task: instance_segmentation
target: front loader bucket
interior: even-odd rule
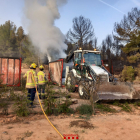
[[[140,99],[140,93],[135,91],[135,89],[134,89],[132,84],[124,82],[116,83],[118,84],[114,85],[111,83],[107,83],[109,82],[101,84],[98,91],[99,99],[100,100],[114,100],[129,99]]]

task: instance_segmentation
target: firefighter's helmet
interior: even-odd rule
[[[35,63],[33,63],[30,65],[30,69],[31,68],[35,69],[37,66]]]
[[[42,65],[40,65],[39,69],[44,69],[44,66]]]
[[[35,63],[31,63],[34,64],[37,68],[37,64]]]

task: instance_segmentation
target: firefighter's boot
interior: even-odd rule
[[[41,94],[39,92],[39,99],[41,99]]]

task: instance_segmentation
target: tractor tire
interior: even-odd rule
[[[79,85],[78,86],[78,92],[81,99],[85,99],[89,100],[90,96],[89,86],[88,82],[80,81]]]
[[[72,72],[68,74],[66,81],[66,89],[70,92],[75,92],[76,89],[75,84],[76,86],[76,81],[74,76]]]

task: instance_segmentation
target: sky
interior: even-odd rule
[[[71,29],[73,24],[72,21],[74,17],[78,17],[81,15],[91,20],[94,30],[95,36],[97,37],[98,41],[98,45],[101,45],[102,41],[105,39],[108,34],[112,34],[113,29],[115,21],[116,22],[120,22],[123,18],[124,15],[128,15],[126,14],[131,11],[132,8],[136,7],[140,9],[140,0],[68,0],[68,1],[64,6],[59,8],[60,15],[60,19],[59,19],[55,21],[55,26],[59,27],[64,36],[70,28]],[[9,20],[13,22],[17,27],[21,26],[25,29],[25,33],[27,33],[26,29],[24,28],[23,21],[23,14],[24,0],[0,0],[0,25],[5,23],[5,22]]]

